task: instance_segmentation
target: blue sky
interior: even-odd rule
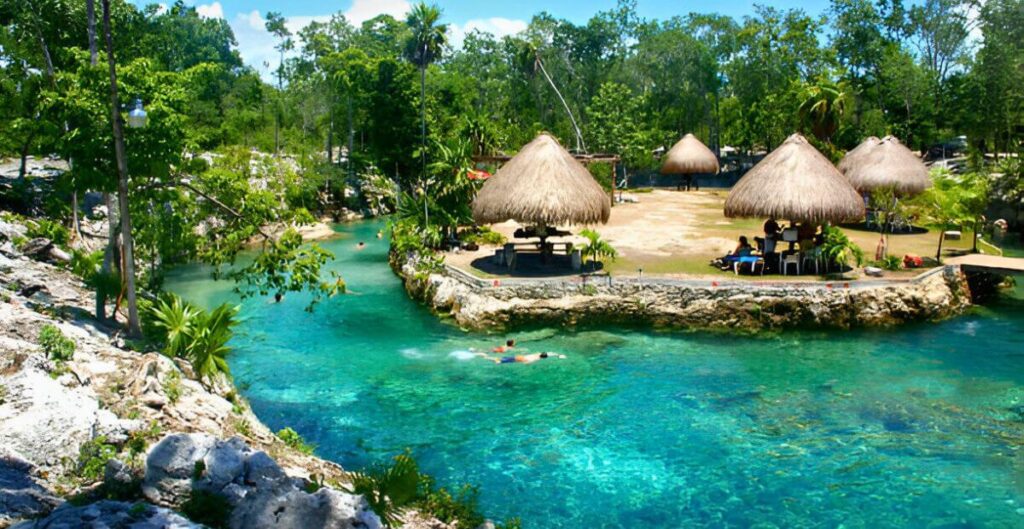
[[[317,19],[326,18],[341,10],[349,20],[357,24],[384,12],[401,18],[413,0],[199,0],[186,0],[187,4],[194,5],[203,16],[224,18],[232,26],[244,61],[266,75],[277,66],[277,54],[273,49],[274,41],[263,27],[263,16],[268,11],[280,11],[289,21],[289,25],[294,31]],[[504,1],[434,0],[444,11],[443,21],[451,25],[450,39],[458,45],[466,33],[478,29],[502,36],[522,30],[534,14],[544,11],[577,23],[584,22],[598,12],[615,7],[616,0],[508,0]],[[672,0],[638,0],[638,12],[641,17],[663,19],[692,12],[716,12],[739,19],[752,12],[753,3],[739,0],[720,0],[716,2]],[[764,0],[764,4],[782,8],[800,7],[811,14],[821,14],[828,8],[829,0]],[[152,3],[170,4],[175,0],[131,0],[140,6]]]

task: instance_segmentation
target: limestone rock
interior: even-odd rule
[[[0,377],[7,390],[7,396],[4,404],[0,406],[0,429],[3,433],[4,446],[38,467],[58,467],[65,460],[77,460],[80,446],[92,438],[94,429],[98,422],[99,403],[84,390],[67,388],[40,369],[24,369],[10,377]]]
[[[10,454],[0,456],[0,526],[5,526],[14,521],[26,518],[33,518],[48,512],[59,504],[60,500],[38,483],[33,474],[34,469],[31,463]]]
[[[78,529],[83,528],[126,529],[204,529],[204,526],[192,522],[171,510],[143,503],[131,503],[105,500],[85,506],[77,507],[65,503],[48,516],[39,520],[27,521],[13,527],[16,529]]]
[[[363,497],[324,487],[312,494],[305,490],[306,480],[289,477],[266,453],[254,450],[238,438],[219,440],[205,434],[174,434],[166,437],[149,451],[142,491],[148,500],[163,506],[177,506],[187,499],[193,490],[202,490],[222,496],[233,507],[229,526],[235,529],[300,529],[310,527],[355,528],[380,528],[380,520],[367,507]]]

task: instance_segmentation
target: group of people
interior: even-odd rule
[[[511,364],[516,363],[529,364],[541,360],[551,358],[556,358],[565,359],[565,355],[548,352],[532,353],[516,354],[516,341],[513,339],[508,339],[505,344],[494,348],[492,351],[495,355],[480,352],[476,353],[477,356],[495,363],[496,364]]]
[[[763,225],[764,237],[755,237],[756,248],[750,244],[749,239],[745,236],[740,236],[736,248],[731,252],[720,258],[713,260],[711,264],[725,271],[732,270],[737,262],[743,262],[743,258],[781,253],[778,249],[778,245],[783,242],[789,242],[788,251],[794,251],[794,244],[798,244],[801,251],[810,251],[824,242],[824,233],[819,231],[819,226],[809,222],[792,223],[785,231],[774,218],[769,218]],[[796,230],[796,236],[795,241],[784,241],[783,233],[787,230]]]

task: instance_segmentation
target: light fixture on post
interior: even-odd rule
[[[134,103],[134,107],[128,114],[128,126],[135,129],[145,128],[147,126],[148,116],[145,110],[141,99],[136,99]]]

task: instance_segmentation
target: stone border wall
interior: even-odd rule
[[[759,330],[810,327],[842,328],[890,326],[917,321],[934,321],[962,314],[972,303],[964,274],[957,265],[935,268],[908,280],[870,280],[822,282],[761,282],[736,280],[678,279],[607,276],[531,279],[482,279],[447,265],[435,273],[416,272],[414,257],[394,265],[397,273],[401,276],[410,295],[441,315],[449,315],[464,329],[497,330],[526,325],[596,325],[609,323],[683,329]]]

